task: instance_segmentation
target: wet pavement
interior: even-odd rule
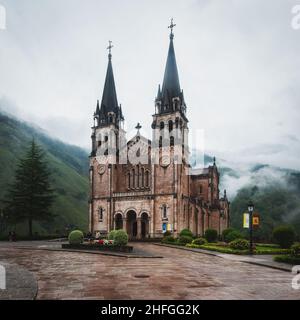
[[[300,290],[293,289],[291,285],[293,277],[292,273],[215,256],[145,243],[133,243],[137,250],[149,252],[154,256],[163,256],[163,258],[151,259],[118,257],[76,252],[40,250],[32,250],[30,246],[37,246],[37,243],[26,243],[27,248],[18,248],[21,243],[14,244],[0,243],[0,261],[17,264],[33,273],[38,281],[38,290],[37,299],[300,299]],[[40,246],[46,245],[40,242]]]

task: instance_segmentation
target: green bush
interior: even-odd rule
[[[82,231],[78,230],[75,230],[71,232],[70,233],[68,237],[68,240],[70,244],[79,244],[83,243],[84,239],[84,235]]]
[[[168,236],[167,236],[162,239],[162,243],[175,243],[176,239],[172,236],[170,235]]]
[[[225,242],[229,243],[237,239],[242,239],[243,237],[243,236],[239,231],[235,230],[232,231],[226,234],[225,238]]]
[[[192,243],[193,239],[192,237],[184,235],[181,235],[178,240],[179,242],[179,244],[185,245],[189,243]]]
[[[229,243],[230,248],[232,249],[241,250],[245,250],[249,249],[249,241],[244,239],[236,239]]]
[[[192,244],[201,246],[202,245],[206,244],[207,242],[208,241],[204,238],[197,238],[193,240],[192,243]]]
[[[215,242],[217,240],[217,236],[218,236],[217,230],[213,229],[208,229],[205,231],[205,235],[204,235],[206,240],[209,242]]]
[[[300,243],[295,243],[295,244],[291,246],[291,251],[292,255],[300,255]]]
[[[192,232],[188,229],[185,229],[181,230],[181,231],[179,235],[181,236],[184,236],[193,237],[193,236]]]
[[[123,246],[127,245],[128,241],[128,236],[126,232],[124,230],[120,229],[118,231],[117,229],[115,233],[114,234],[114,245],[119,246]]]
[[[293,243],[294,243],[295,237],[295,233],[294,229],[290,226],[277,226],[273,231],[273,238],[276,243],[280,245],[281,248],[290,248]]]
[[[164,231],[163,237],[167,237],[172,235],[170,231],[166,231],[165,233]]]
[[[108,240],[114,240],[114,237],[117,231],[118,230],[111,230],[108,235]]]
[[[229,227],[231,228],[224,229],[222,233],[222,238],[225,242],[226,237],[230,232],[235,231],[236,231],[236,229]]]

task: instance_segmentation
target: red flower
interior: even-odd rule
[[[102,245],[104,244],[104,240],[102,238],[100,241],[99,239],[99,244]]]

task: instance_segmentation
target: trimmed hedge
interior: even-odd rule
[[[291,246],[291,251],[292,255],[300,255],[300,243],[295,243],[295,244]]]
[[[295,240],[295,232],[293,228],[290,226],[286,225],[284,226],[280,226],[276,227],[273,231],[273,238],[276,243],[279,244],[281,248],[290,248],[294,242]]]
[[[171,236],[167,236],[163,238],[161,242],[164,243],[175,243],[176,241],[176,240],[173,236],[169,235]]]
[[[193,236],[192,232],[188,229],[185,229],[181,230],[181,231],[179,235],[181,236],[184,236],[193,237]]]
[[[243,239],[243,235],[238,231],[236,230],[234,230],[226,234],[225,238],[225,242],[229,243],[237,239]]]
[[[226,237],[230,232],[235,231],[236,231],[236,229],[229,227],[231,228],[224,229],[222,232],[222,238],[225,242]]]
[[[290,264],[295,265],[300,265],[300,255],[281,255],[279,256],[275,256],[273,261],[286,263]]]
[[[114,240],[114,237],[117,231],[118,230],[111,230],[108,235],[108,240]]]
[[[71,231],[68,237],[68,240],[70,244],[79,244],[83,243],[84,239],[84,235],[82,231],[78,230],[73,230],[75,231]]]
[[[189,244],[187,243],[192,243],[193,239],[192,237],[184,235],[181,235],[178,239],[179,244],[184,245]]]
[[[235,240],[230,242],[229,245],[231,249],[240,250],[248,250],[249,248],[249,241],[244,239],[237,239]]]
[[[201,246],[202,245],[207,244],[207,240],[204,238],[197,238],[193,240],[192,243],[193,244]]]
[[[117,246],[126,246],[128,242],[128,235],[124,230],[120,229],[121,230],[116,230],[116,232],[114,234],[114,245]]]
[[[217,230],[213,229],[208,229],[205,231],[205,235],[204,235],[206,240],[209,242],[215,242],[217,239],[218,235]]]

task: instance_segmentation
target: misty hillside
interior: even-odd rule
[[[77,226],[82,229],[86,230],[88,222],[88,156],[87,152],[78,147],[65,144],[46,135],[42,130],[13,118],[12,117],[0,112],[0,201],[3,201],[9,185],[13,180],[14,176],[14,171],[19,157],[23,156],[28,144],[34,137],[37,144],[40,145],[45,152],[49,168],[52,173],[52,186],[55,190],[56,196],[55,202],[52,210],[57,216],[52,224],[34,224],[34,231],[41,233],[63,233],[65,228],[69,225]],[[27,231],[27,225],[20,225],[17,229],[19,233],[25,234]],[[0,202],[0,209],[4,204]]]
[[[261,227],[254,234],[260,238],[269,239],[274,227],[283,224],[292,224],[300,237],[300,172],[295,170],[281,168],[265,164],[234,164],[219,160],[219,166],[221,174],[221,188],[227,188],[231,204],[230,208],[231,212],[231,226],[242,230],[242,214],[247,211],[247,204],[249,199],[252,199],[255,205],[255,211],[259,213],[261,218]]]

